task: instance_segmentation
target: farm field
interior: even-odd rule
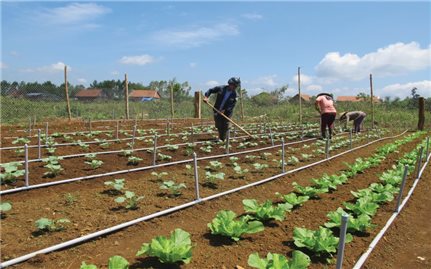
[[[142,217],[182,206],[184,209],[144,221],[129,227],[60,251],[38,256],[13,266],[17,268],[79,268],[83,262],[106,268],[110,256],[120,255],[128,260],[131,268],[223,268],[248,267],[248,256],[257,251],[262,258],[269,252],[281,254],[289,258],[294,251],[300,250],[311,258],[310,268],[327,268],[330,257],[336,257],[335,252],[317,253],[304,247],[298,247],[294,233],[295,228],[317,229],[328,222],[327,213],[336,210],[346,202],[355,203],[355,194],[377,182],[385,182],[378,178],[402,162],[411,165],[404,195],[412,184],[418,144],[424,145],[427,132],[389,132],[382,130],[358,134],[338,133],[329,144],[315,138],[318,132],[317,125],[308,125],[304,128],[285,124],[249,124],[245,127],[253,134],[252,138],[243,137],[241,132],[232,132],[228,150],[225,143],[216,141],[214,129],[209,125],[189,120],[173,124],[123,125],[117,132],[115,124],[93,124],[90,129],[82,125],[54,127],[48,138],[43,140],[40,159],[37,147],[29,148],[29,177],[27,183],[23,174],[2,183],[2,202],[7,201],[12,205],[12,210],[2,212],[1,258],[2,262]],[[272,206],[285,209],[278,220],[263,220],[260,227],[264,230],[249,234],[243,234],[238,241],[213,231],[208,226],[221,210],[231,210],[239,216],[246,216],[243,199],[256,199],[259,205],[269,199]],[[164,264],[154,257],[134,256],[143,243],[148,243],[157,236],[167,236],[178,227],[191,235],[192,255],[189,263]],[[387,201],[380,201],[377,212],[360,231],[350,231],[354,240],[346,245],[344,264],[345,268],[352,267],[393,212],[396,204],[397,190],[392,188]],[[19,133],[17,129],[5,130],[2,138],[2,163],[22,161],[21,142],[13,143],[17,138],[7,138]],[[292,193],[308,197],[302,206],[287,205],[281,196]],[[42,217],[53,221],[55,225],[44,229],[35,227]],[[194,180],[193,151],[196,155],[198,183]],[[334,180],[333,174],[344,181],[328,185],[328,177]],[[328,229],[338,237],[339,229],[335,226]],[[37,145],[37,137],[31,137],[27,143]],[[93,161],[103,161],[96,168]],[[133,202],[126,195],[134,193]],[[46,148],[55,148],[51,154]],[[157,133],[156,148],[153,142]],[[314,186],[311,191],[306,186]],[[393,186],[399,187],[400,181]]]

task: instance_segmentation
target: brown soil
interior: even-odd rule
[[[410,151],[419,140],[401,147],[399,152],[391,154],[379,167],[369,169],[365,174],[361,174],[349,180],[347,184],[340,186],[336,192],[321,195],[321,199],[308,201],[303,207],[288,214],[286,220],[280,223],[269,223],[263,232],[247,236],[237,244],[215,235],[210,235],[206,226],[220,209],[229,209],[241,214],[243,210],[241,201],[250,197],[261,201],[268,199],[276,200],[274,192],[288,193],[293,190],[290,182],[295,181],[303,185],[309,185],[309,178],[318,178],[324,173],[333,174],[345,168],[343,162],[352,163],[356,157],[371,155],[374,149],[388,142],[380,142],[309,169],[280,178],[272,182],[245,190],[140,224],[110,235],[75,247],[67,250],[37,257],[16,267],[23,268],[78,268],[82,261],[90,262],[99,265],[106,265],[109,257],[113,255],[121,255],[127,258],[132,264],[131,268],[163,268],[161,264],[151,257],[138,259],[133,256],[143,243],[158,235],[167,235],[175,228],[181,228],[191,233],[194,246],[192,262],[183,268],[220,268],[224,265],[228,268],[232,268],[236,265],[246,266],[248,254],[258,251],[263,256],[269,251],[289,255],[293,249],[292,234],[293,228],[299,226],[315,229],[326,221],[326,214],[352,198],[350,191],[363,188],[378,180],[376,175],[390,168],[392,164],[406,152]],[[2,222],[2,260],[6,260],[38,249],[98,230],[192,200],[195,196],[192,187],[183,191],[183,195],[174,199],[168,197],[158,189],[158,184],[149,172],[125,175],[127,187],[139,195],[146,195],[138,210],[128,211],[121,207],[113,201],[114,197],[102,184],[109,178],[98,179],[9,195],[5,199],[10,200],[14,207]],[[345,267],[350,268],[375,235],[391,213],[394,207],[393,202],[380,207],[378,215],[372,220],[378,227],[369,233],[358,237],[346,247]],[[202,187],[201,196],[206,196],[278,173],[275,166],[267,171],[248,173],[244,180],[233,176],[232,172],[226,172],[229,179],[218,183],[218,190]],[[63,231],[40,235],[34,234],[34,221],[41,217],[59,218],[68,217],[74,223]],[[184,182],[189,186],[193,186],[193,178],[186,175],[186,169],[169,169],[169,177],[175,178],[179,182]],[[321,268],[325,266],[314,258],[312,268]],[[69,193],[77,200],[68,204],[65,195]],[[200,166],[206,165],[203,161]]]
[[[381,269],[404,268],[431,268],[431,227],[430,223],[431,215],[431,168],[429,165],[425,170],[415,190],[406,205],[372,252],[363,267],[369,269],[379,268]]]

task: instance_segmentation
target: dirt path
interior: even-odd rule
[[[377,268],[381,269],[404,268],[427,269],[431,268],[431,227],[430,223],[431,215],[431,166],[427,166],[413,194],[402,211],[385,234],[369,257],[363,268],[372,269]]]

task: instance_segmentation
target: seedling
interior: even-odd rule
[[[166,149],[170,151],[175,152],[177,150],[178,150],[179,147],[176,145],[166,145]]]
[[[206,171],[205,174],[206,181],[212,184],[214,184],[216,180],[224,180],[225,173],[221,172],[217,173],[211,173],[210,171]]]
[[[54,220],[46,218],[41,218],[36,221],[36,225],[38,232],[42,232],[42,233],[46,232],[50,232],[59,231],[65,229],[64,223],[65,224],[70,222],[71,221],[65,218]]]
[[[44,166],[44,167],[48,169],[48,171],[44,173],[45,176],[50,177],[54,177],[58,175],[64,170],[60,164],[54,164],[50,163]]]
[[[122,156],[123,156],[127,157],[132,156],[133,152],[132,150],[122,150],[120,154]]]
[[[260,171],[265,169],[269,167],[268,164],[253,163],[253,167],[257,170]]]
[[[173,196],[177,196],[181,195],[181,190],[182,188],[186,188],[186,185],[183,183],[178,183],[178,184],[171,180],[169,181],[165,181],[161,184],[160,189],[169,190],[170,192]]]
[[[245,174],[249,172],[249,170],[247,169],[243,169],[238,165],[233,168],[236,174],[237,174],[241,177],[244,177]]]
[[[108,265],[108,269],[128,269],[129,267],[129,263],[126,259],[121,256],[113,256],[109,258]],[[84,262],[83,261],[79,269],[98,269],[96,265],[92,264],[87,264]]]
[[[135,193],[130,191],[126,191],[124,196],[117,197],[115,200],[115,202],[120,203],[127,202],[127,205],[124,207],[127,209],[131,209],[133,210],[138,208],[138,202],[144,198],[144,196],[136,196],[136,194]]]
[[[114,181],[106,181],[103,183],[107,186],[111,187],[117,191],[120,192],[125,188],[125,179],[114,179]]]
[[[13,142],[12,140],[12,144],[28,144],[30,143],[30,139],[19,137],[21,138],[16,138]]]
[[[12,209],[12,204],[8,202],[3,202],[1,203],[0,204],[0,215],[4,214],[3,213],[8,211]]]
[[[249,255],[248,261],[248,265],[254,268],[263,269],[273,269],[277,268],[292,269],[306,269],[310,265],[311,261],[310,257],[302,252],[296,250],[292,252],[292,257],[289,261],[285,256],[275,253],[273,254],[269,252],[265,258],[260,258],[258,253],[253,253]]]
[[[143,159],[135,156],[130,156],[128,159],[128,164],[134,165],[138,165],[140,161],[144,160]]]
[[[89,160],[92,160],[96,158],[97,154],[93,153],[88,153],[90,154],[86,154],[84,157]]]
[[[172,158],[172,156],[163,154],[162,153],[158,153],[159,160],[171,160]]]
[[[90,161],[86,161],[85,163],[91,166],[92,169],[96,169],[100,167],[103,163],[103,161],[99,160],[91,160],[91,163]]]
[[[219,169],[220,169],[224,166],[223,165],[221,162],[217,161],[211,161],[209,162],[210,166],[206,166],[205,169],[211,171],[215,172],[216,171]]]
[[[77,198],[73,195],[70,193],[68,193],[64,195],[66,205],[70,206],[74,204],[77,200]]]
[[[3,184],[12,183],[16,181],[18,177],[22,176],[25,174],[25,170],[19,170],[18,167],[23,165],[17,162],[9,162],[11,163],[7,163],[0,165],[4,170],[5,171],[0,174],[0,183]]]
[[[151,175],[155,176],[157,180],[158,181],[162,181],[162,177],[166,176],[169,174],[166,172],[162,172],[158,173],[156,172],[152,172]]]

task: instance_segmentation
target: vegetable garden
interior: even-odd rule
[[[232,129],[226,142],[219,141],[211,122],[186,120],[173,122],[102,122],[89,125],[56,125],[25,133],[14,127],[2,127],[1,216],[2,220],[1,249],[2,267],[13,265],[18,268],[288,268],[321,268],[334,267],[344,253],[343,267],[352,268],[360,265],[362,255],[401,202],[429,159],[429,132],[389,132],[383,129],[355,134],[340,131],[332,140],[317,140],[319,130],[317,124],[308,124],[301,127],[284,123],[250,123],[245,126],[253,138],[243,136],[240,130]],[[341,251],[340,234],[343,230],[342,218],[349,215],[346,225],[345,248]]]

